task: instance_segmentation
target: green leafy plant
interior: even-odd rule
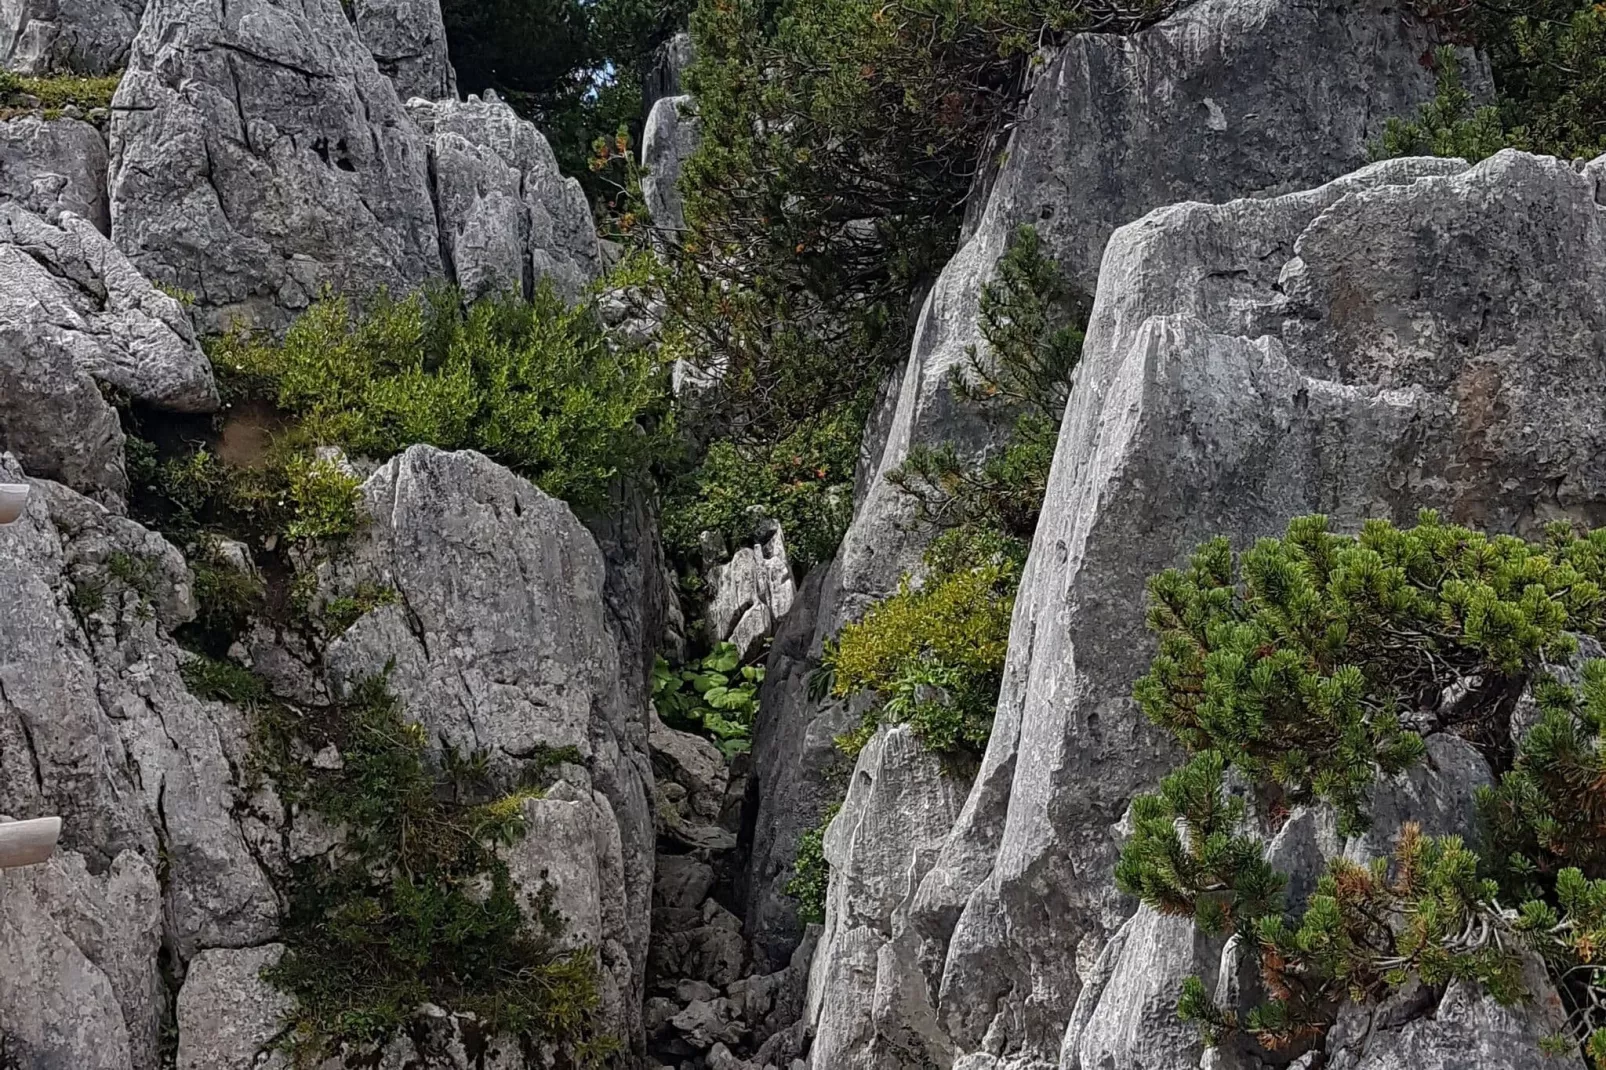
[[[906,577],[897,594],[872,606],[860,621],[846,625],[826,651],[825,666],[833,675],[832,691],[841,698],[868,691],[879,699],[855,730],[838,739],[838,747],[854,757],[882,723],[909,723],[927,747],[956,756],[980,756],[988,739],[1007,650],[1010,621],[1025,551],[1022,544],[987,533],[958,529],[939,538],[926,556],[927,571],[919,584]]]
[[[232,644],[243,635],[251,617],[265,609],[265,587],[259,578],[226,559],[215,538],[202,538],[189,556],[197,605],[196,619],[177,630],[176,637],[191,648],[213,657],[225,657]]]
[[[764,677],[764,667],[754,665],[741,665],[737,649],[732,643],[721,643],[708,656],[678,671],[660,656],[655,663],[652,681],[653,700],[658,714],[669,727],[704,734],[729,758],[750,749],[752,728],[758,712],[758,691]]]
[[[1473,95],[1463,84],[1459,58],[1454,48],[1446,46],[1436,51],[1437,89],[1435,98],[1422,106],[1414,119],[1390,118],[1380,141],[1370,149],[1374,160],[1419,155],[1461,157],[1475,163],[1512,145],[1498,108],[1491,105],[1476,106]]]
[[[381,607],[396,604],[398,596],[394,588],[363,581],[349,594],[331,598],[323,606],[321,615],[325,633],[332,638],[343,634],[362,617]]]
[[[825,922],[826,902],[829,884],[830,866],[825,857],[823,842],[827,830],[841,809],[841,803],[836,803],[826,809],[818,825],[804,832],[798,839],[793,867],[794,875],[786,885],[786,894],[797,901],[799,918],[805,923],[819,924]]]

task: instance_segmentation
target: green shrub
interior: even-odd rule
[[[334,459],[303,457],[294,458],[286,467],[289,494],[295,508],[295,518],[285,530],[292,539],[328,539],[348,536],[356,530],[361,520],[361,480]]]
[[[1496,92],[1496,100],[1478,108],[1462,84],[1454,52],[1446,47],[1436,54],[1440,85],[1436,99],[1423,107],[1416,119],[1393,119],[1373,155],[1388,157],[1423,153],[1479,160],[1507,147],[1566,158],[1591,158],[1606,150],[1606,10],[1592,0],[1529,0],[1521,4],[1479,0],[1473,3],[1453,5],[1451,14],[1430,11],[1459,39],[1475,44],[1489,59]]]
[[[736,546],[752,540],[757,515],[773,519],[782,525],[792,566],[802,573],[832,557],[851,519],[853,483],[863,420],[863,406],[843,405],[807,423],[775,445],[755,447],[730,438],[713,443],[697,469],[678,478],[667,491],[663,520],[665,544],[682,559],[695,556],[702,531],[715,531]]]
[[[432,761],[422,727],[407,721],[381,678],[365,682],[348,701],[312,717],[282,707],[276,725],[313,751],[334,743],[343,757],[338,770],[301,768],[277,779],[290,801],[313,809],[347,832],[335,863],[319,858],[296,866],[285,930],[286,955],[266,976],[297,999],[285,1043],[302,1059],[313,1061],[343,1044],[381,1044],[407,1024],[420,1004],[430,1003],[479,1015],[490,1029],[573,1043],[590,1053],[596,1065],[618,1045],[595,1031],[599,998],[594,951],[558,951],[563,923],[544,898],[533,915],[526,914],[499,850],[523,837],[522,804],[529,792],[501,795],[481,773],[485,763]],[[296,749],[283,745],[271,749],[282,760]]]
[[[826,651],[825,666],[834,678],[833,692],[841,697],[870,692],[878,699],[857,728],[836,741],[845,754],[856,756],[881,723],[909,723],[924,744],[946,754],[978,756],[985,749],[1006,657],[1011,617],[1025,551],[1023,544],[987,533],[958,529],[939,538],[926,556],[927,572],[918,586],[906,576],[898,593],[872,606],[860,621],[846,625]]]
[[[1606,700],[1606,663],[1586,668],[1579,694],[1545,678],[1542,668],[1575,655],[1577,632],[1599,636],[1606,627],[1606,529],[1580,538],[1563,525],[1552,526],[1544,545],[1478,534],[1425,513],[1411,530],[1372,520],[1356,538],[1332,534],[1322,516],[1295,519],[1283,539],[1263,539],[1236,562],[1224,539],[1203,546],[1189,567],[1151,580],[1149,623],[1160,635],[1160,651],[1134,692],[1143,710],[1195,754],[1189,765],[1166,779],[1159,794],[1133,800],[1134,829],[1115,871],[1119,886],[1162,912],[1191,915],[1204,931],[1237,930],[1257,949],[1268,1002],[1239,1020],[1213,1006],[1197,978],[1184,987],[1178,1009],[1213,1038],[1240,1027],[1273,1049],[1318,1039],[1345,1000],[1380,999],[1414,978],[1435,986],[1456,978],[1476,982],[1503,1004],[1524,998],[1518,949],[1539,950],[1573,1015],[1574,1042],[1606,1066],[1606,1021],[1598,1015],[1606,980],[1594,962],[1606,925],[1606,884],[1582,870],[1606,860],[1606,828],[1591,816],[1601,763],[1599,736]],[[1452,838],[1426,838],[1407,825],[1392,860],[1334,861],[1307,904],[1284,904],[1284,877],[1265,863],[1263,844],[1244,828],[1245,804],[1224,791],[1226,769],[1236,767],[1262,801],[1278,806],[1322,799],[1334,805],[1346,832],[1365,828],[1362,800],[1378,774],[1402,769],[1424,751],[1405,719],[1428,714],[1442,727],[1481,739],[1503,738],[1516,696],[1533,686],[1544,715],[1521,739],[1512,771],[1480,797],[1492,865]]]
[[[786,894],[797,901],[799,918],[806,924],[819,924],[825,921],[826,903],[829,884],[830,866],[824,855],[823,841],[827,830],[841,809],[841,803],[828,807],[817,826],[805,832],[798,838],[794,863],[794,875],[786,886]]]
[[[22,107],[22,97],[37,98],[39,108],[54,114],[70,104],[86,111],[109,107],[121,76],[121,72],[103,76],[82,76],[67,74],[33,77],[0,71],[0,108]]]
[[[394,605],[399,598],[394,588],[365,581],[358,584],[351,594],[332,598],[323,606],[321,615],[324,633],[331,638],[343,635],[361,618],[383,606]]]
[[[729,759],[750,749],[752,731],[758,712],[758,692],[766,670],[761,666],[742,666],[736,646],[727,642],[718,644],[714,651],[688,667],[676,671],[661,656],[656,660],[652,680],[653,702],[660,718],[671,728],[701,733],[711,739]]]
[[[1423,155],[1464,158],[1475,163],[1513,145],[1513,141],[1504,128],[1500,110],[1492,105],[1476,106],[1472,93],[1463,84],[1458,56],[1454,48],[1445,47],[1436,51],[1437,89],[1435,99],[1422,106],[1414,119],[1390,118],[1380,142],[1371,147],[1371,155],[1376,159]]]
[[[243,635],[251,617],[265,609],[265,588],[259,579],[241,570],[224,558],[214,539],[202,539],[189,561],[194,581],[194,591],[198,606],[195,620],[179,628],[177,635],[181,642],[211,657],[225,657],[232,644]]]
[[[686,78],[697,100],[702,137],[681,178],[689,230],[665,293],[669,321],[688,336],[694,357],[724,374],[709,402],[757,442],[774,443],[792,432],[800,415],[820,412],[860,396],[906,355],[913,299],[948,259],[956,245],[965,197],[1021,94],[1037,46],[1077,29],[1129,30],[1154,22],[1178,6],[1176,0],[1112,3],[1101,0],[925,0],[893,6],[869,0],[702,0],[690,18],[698,59]]]
[[[447,449],[473,448],[529,477],[549,493],[581,506],[601,504],[614,477],[638,475],[663,441],[664,375],[656,357],[610,338],[589,303],[570,308],[544,283],[530,302],[508,297],[482,299],[463,312],[457,292],[443,289],[398,300],[383,298],[361,316],[339,297],[318,302],[293,325],[281,342],[235,335],[220,350],[218,360],[274,383],[278,405],[301,421],[306,435],[316,443],[338,445],[354,454],[385,458],[419,442]]]

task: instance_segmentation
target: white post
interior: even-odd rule
[[[0,483],[0,525],[12,523],[20,517],[25,509],[29,494],[29,485]]]
[[[47,861],[54,852],[61,828],[61,818],[52,816],[43,818],[5,823],[0,823],[0,870],[37,864]]]

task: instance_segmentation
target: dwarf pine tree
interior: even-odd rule
[[[1431,986],[1457,979],[1476,983],[1503,1004],[1524,1000],[1521,952],[1542,956],[1570,1012],[1568,1036],[1550,1041],[1561,1050],[1576,1045],[1606,1068],[1606,889],[1606,806],[1599,798],[1606,781],[1606,661],[1587,663],[1577,690],[1551,679],[1549,667],[1576,656],[1578,634],[1602,635],[1606,531],[1581,537],[1561,524],[1540,544],[1479,534],[1424,513],[1413,529],[1373,520],[1355,537],[1333,534],[1322,516],[1295,519],[1284,538],[1263,540],[1238,559],[1219,538],[1200,549],[1189,565],[1151,581],[1149,622],[1160,634],[1160,650],[1135,692],[1144,711],[1195,753],[1191,762],[1133,805],[1134,830],[1115,871],[1120,887],[1162,912],[1190,915],[1207,932],[1232,928],[1256,951],[1268,1001],[1242,1015],[1214,1005],[1198,978],[1184,985],[1178,1009],[1212,1040],[1240,1028],[1274,1050],[1317,1041],[1344,1001],[1379,999],[1414,978]],[[1303,802],[1327,802],[1350,832],[1367,826],[1363,803],[1375,777],[1408,767],[1424,750],[1418,727],[1457,732],[1477,741],[1507,738],[1511,711],[1525,689],[1535,695],[1542,716],[1521,738],[1509,772],[1480,798],[1487,861],[1455,837],[1428,837],[1406,825],[1392,858],[1334,861],[1304,905],[1283,902],[1284,877],[1267,863],[1242,799],[1226,791],[1230,772],[1266,810]]]

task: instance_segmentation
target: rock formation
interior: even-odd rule
[[[783,961],[800,934],[785,888],[797,835],[814,823],[827,802],[820,778],[836,757],[828,742],[852,720],[839,703],[811,701],[806,683],[823,641],[893,590],[904,573],[917,565],[931,534],[914,523],[910,499],[884,479],[918,445],[953,444],[962,456],[979,457],[998,446],[1010,423],[956,402],[948,387],[949,374],[981,340],[977,319],[979,296],[1016,227],[1032,223],[1069,277],[1091,295],[1105,241],[1115,227],[1159,206],[1192,199],[1216,201],[1318,185],[1362,164],[1384,117],[1409,113],[1433,92],[1433,77],[1418,64],[1431,36],[1391,5],[1371,2],[1341,9],[1274,0],[1203,0],[1149,30],[1127,37],[1078,35],[1047,64],[1031,93],[973,233],[939,277],[925,303],[901,380],[867,433],[853,523],[830,570],[803,593],[818,602],[796,610],[778,638],[765,686],[755,767],[758,812],[751,851],[749,925],[760,961]]]
[[[431,181],[437,204],[445,269],[469,295],[506,291],[529,293],[539,279],[549,278],[560,293],[572,297],[601,272],[601,251],[589,207],[576,179],[562,177],[551,149],[537,129],[488,90],[483,100],[471,95],[466,101],[410,102],[407,111],[428,138]]]
[[[90,75],[104,75],[124,66],[145,5],[144,0],[19,0],[0,10],[0,69],[31,75],[47,75],[63,69]]]
[[[69,118],[50,120],[31,115],[0,121],[0,201],[11,201],[53,223],[64,209],[85,218],[104,234],[109,234],[110,221],[106,190],[107,149],[99,131],[89,123]]]
[[[211,367],[197,344],[188,318],[176,300],[154,288],[98,230],[85,219],[63,210],[54,225],[12,204],[0,202],[0,446],[14,453],[31,474],[56,479],[119,508],[126,487],[122,433],[114,410],[101,394],[100,383],[160,408],[181,412],[209,412],[218,406]]]

